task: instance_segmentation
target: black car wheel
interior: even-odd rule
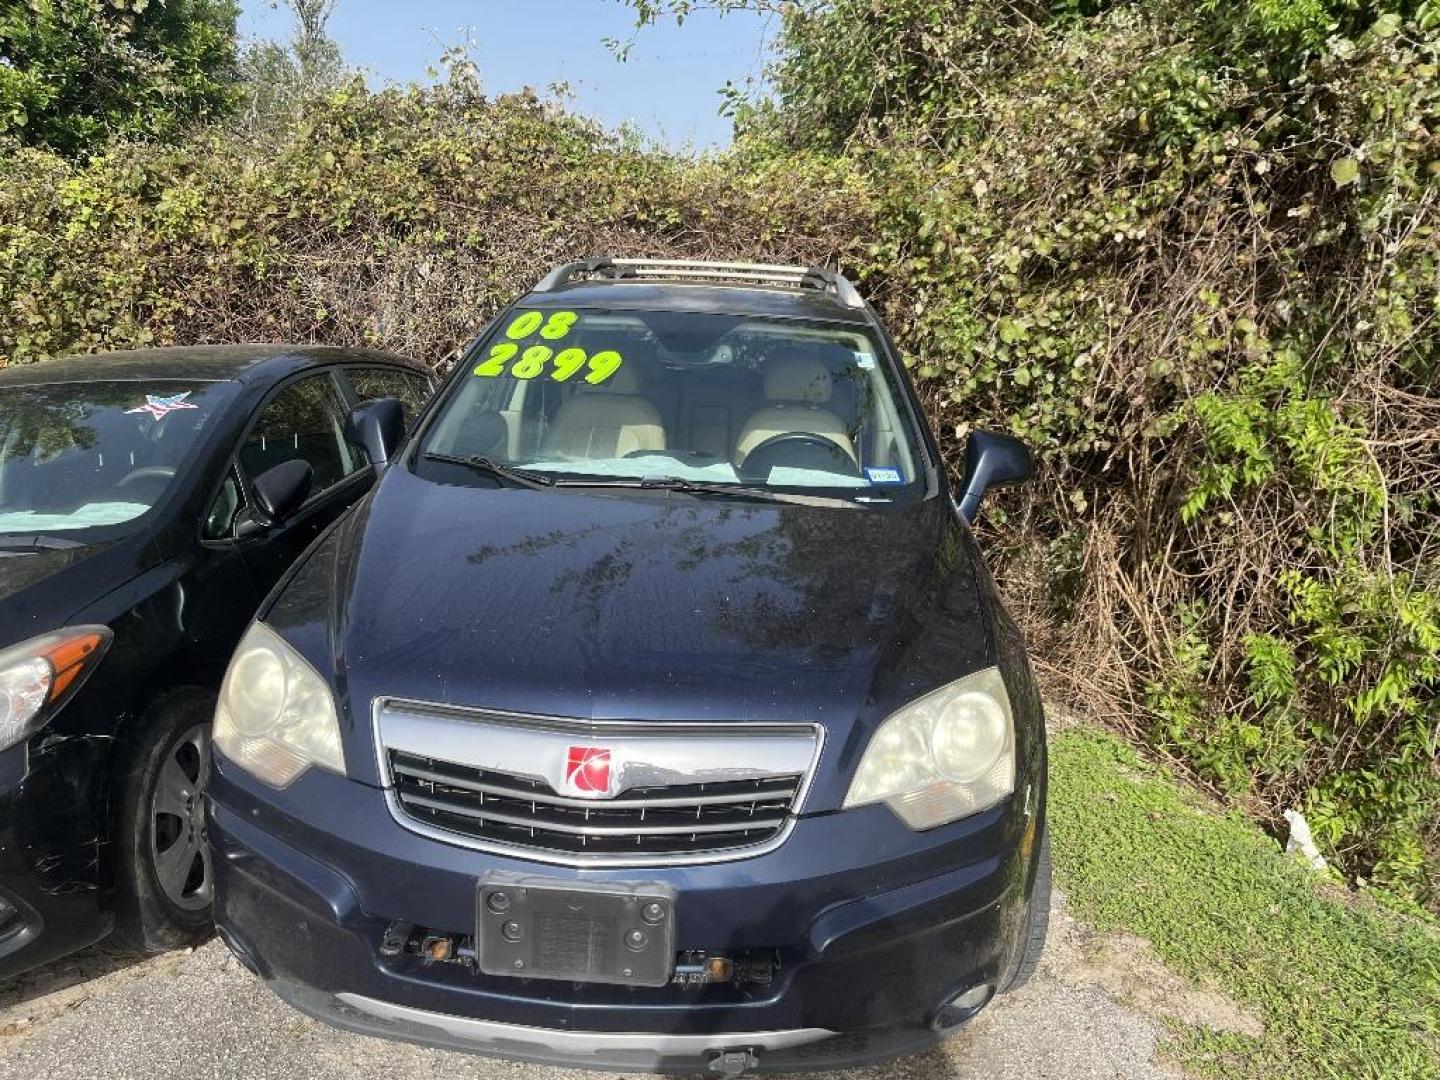
[[[1025,927],[1014,965],[1002,987],[1002,993],[1016,990],[1029,982],[1038,968],[1047,938],[1052,895],[1052,871],[1048,828],[1042,833],[1033,889],[1027,910]]]
[[[172,696],[151,711],[149,721],[136,740],[118,788],[120,797],[118,932],[129,945],[143,951],[159,951],[194,944],[210,933],[213,880],[209,852],[203,837],[204,816],[203,797],[209,776],[211,701],[198,693]]]

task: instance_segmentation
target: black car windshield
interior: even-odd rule
[[[916,491],[923,471],[918,440],[888,362],[869,330],[860,326],[725,314],[586,309],[520,309],[510,312],[472,353],[420,447],[421,458],[482,459],[545,480],[681,482],[802,492],[870,501]]]
[[[134,523],[160,501],[189,460],[207,423],[232,392],[232,384],[166,380],[0,385],[0,535],[69,533]]]

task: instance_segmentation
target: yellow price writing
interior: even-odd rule
[[[521,315],[511,322],[505,332],[506,337],[512,340],[520,340],[533,334],[540,326],[544,318],[542,313],[538,311],[530,311]]]
[[[512,341],[523,340],[539,331],[541,337],[551,341],[559,340],[565,337],[578,320],[578,314],[573,311],[555,311],[547,319],[542,311],[533,310],[524,313],[515,318],[505,330],[505,336]]]
[[[509,342],[502,342],[493,346],[489,355],[483,362],[475,367],[473,371],[474,376],[495,377],[503,373],[506,362],[518,352],[518,346]]]
[[[607,350],[592,355],[589,360],[589,372],[585,377],[586,383],[597,384],[603,382],[615,374],[623,363],[622,357],[617,351]]]
[[[511,377],[524,380],[534,379],[544,373],[550,364],[550,378],[558,382],[565,382],[584,370],[584,381],[595,386],[612,377],[623,364],[623,357],[615,350],[605,350],[589,356],[583,349],[572,347],[556,352],[547,345],[533,345],[521,352],[518,345],[510,341],[493,344],[488,356],[473,368],[473,375],[494,378],[508,373]],[[511,363],[518,354],[520,358]]]
[[[570,378],[586,365],[588,358],[584,350],[579,348],[567,348],[554,357],[555,368],[550,377],[556,381],[564,381]]]
[[[511,375],[518,379],[532,379],[539,375],[544,369],[546,363],[553,354],[553,350],[547,346],[537,345],[525,350],[520,359],[511,369]]]
[[[540,336],[548,340],[558,340],[565,337],[578,319],[578,314],[572,311],[560,311],[552,314],[540,331]]]

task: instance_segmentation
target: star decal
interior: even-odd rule
[[[190,391],[187,391],[168,396],[146,394],[146,404],[125,411],[130,414],[137,413],[149,413],[157,421],[173,411],[188,409],[197,409],[198,406],[187,401]]]

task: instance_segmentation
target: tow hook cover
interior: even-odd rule
[[[710,1071],[726,1077],[735,1077],[759,1067],[759,1057],[751,1050],[721,1051],[710,1060],[709,1067]]]

